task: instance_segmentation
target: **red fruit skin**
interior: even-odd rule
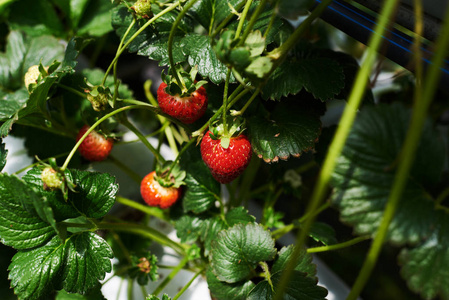
[[[241,135],[231,138],[229,147],[226,149],[222,147],[219,139],[215,140],[210,137],[211,131],[208,131],[203,138],[200,147],[202,158],[203,160],[209,168],[214,178],[219,182],[225,184],[232,181],[242,174],[250,162],[252,155],[252,148],[248,139],[245,135]]]
[[[111,151],[113,147],[114,142],[112,138],[107,139],[102,135],[96,132],[97,131],[92,131],[82,142],[78,149],[81,155],[86,159],[90,161],[102,161],[106,159]],[[86,132],[90,128],[88,125],[84,125],[80,130],[77,136],[77,141],[81,139],[81,138]]]
[[[203,116],[207,108],[208,101],[207,92],[203,86],[199,88],[199,89],[192,93],[190,97],[185,97],[173,96],[169,94],[165,91],[167,84],[162,82],[157,91],[157,99],[160,107],[163,112],[177,119],[186,124],[190,124],[193,123]]]
[[[158,206],[163,209],[169,208],[171,206],[180,198],[181,188],[169,187],[164,187],[160,185],[158,181],[154,179],[155,171],[152,171],[143,178],[140,189],[143,200],[150,206]]]

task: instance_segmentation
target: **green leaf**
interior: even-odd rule
[[[302,249],[298,257],[296,265],[294,270],[299,271],[307,275],[308,277],[315,278],[316,274],[316,265],[312,263],[312,255],[307,253],[306,249]],[[293,245],[289,245],[291,246],[284,247],[279,251],[277,256],[273,264],[271,271],[272,274],[283,271],[287,266],[290,262],[294,249],[295,249]]]
[[[212,246],[211,253],[211,265],[212,271],[220,281],[224,281],[228,283],[234,283],[248,278],[257,266],[260,261],[269,261],[273,259],[276,253],[273,240],[270,233],[261,226],[256,224],[237,224],[229,229],[219,232]]]
[[[220,196],[220,185],[212,176],[209,170],[201,158],[200,150],[196,147],[191,147],[181,156],[180,163],[181,168],[187,172],[187,175],[185,179],[186,187],[183,199],[183,206],[184,212],[191,211],[195,213],[201,213],[211,208]]]
[[[384,207],[389,196],[393,182],[397,164],[410,119],[410,111],[400,104],[382,105],[372,107],[366,107],[359,115],[351,131],[341,155],[338,159],[332,178],[332,184],[334,188],[332,199],[333,204],[339,208],[343,222],[353,225],[357,234],[369,234],[374,235],[382,219]],[[431,231],[434,218],[434,203],[425,188],[434,186],[439,180],[444,163],[445,149],[438,135],[429,119],[424,127],[421,141],[417,151],[412,169],[395,215],[389,227],[388,240],[398,244],[411,243],[416,243],[428,236]]]
[[[411,249],[403,249],[399,256],[399,262],[402,266],[401,273],[402,277],[406,280],[410,289],[415,292],[421,295],[423,299],[431,299],[438,298],[445,299],[449,298],[449,278],[446,273],[449,267],[449,216],[447,212],[439,211],[436,218],[436,224],[427,240],[415,248]]]
[[[306,15],[313,4],[315,2],[311,0],[280,0],[278,6],[278,14],[287,19],[296,20],[299,16]]]
[[[220,281],[213,273],[209,268],[206,273],[207,283],[213,297],[217,299],[224,299],[243,300],[247,299],[248,293],[256,286],[251,280],[243,281],[238,282],[230,284],[225,282]]]
[[[291,94],[295,95],[300,92],[303,88],[317,99],[324,101],[334,98],[343,88],[345,84],[343,67],[335,60],[329,57],[328,52],[314,50],[313,54],[308,54],[297,51],[295,57],[290,57],[275,70],[268,80],[262,91],[262,95],[264,99],[278,100]]]
[[[324,300],[328,292],[325,288],[317,285],[317,280],[309,277],[304,273],[297,271],[293,271],[292,275],[289,280],[283,299],[310,300]],[[272,275],[271,279],[274,286],[274,292],[268,281],[262,281],[251,291],[247,298],[249,300],[274,299],[276,294],[276,289],[282,277],[282,273],[279,272]]]
[[[76,23],[80,17],[80,8],[78,3],[85,0],[71,0],[71,12],[75,12],[77,15],[72,14],[72,19],[73,25],[76,29],[77,36],[85,36],[83,35],[98,37],[102,36],[109,32],[113,30],[111,23],[111,12],[113,8],[113,4],[108,1],[98,0],[92,0],[88,1],[87,8],[83,12],[78,24]]]
[[[7,155],[8,151],[9,150],[5,149],[5,144],[1,142],[3,141],[0,138],[0,171],[2,171],[5,165],[7,160]]]
[[[69,293],[64,290],[60,290],[57,294],[55,300],[107,300],[103,295],[99,286],[98,288],[93,289],[86,294],[84,295],[79,294],[75,293]]]
[[[211,254],[211,250],[213,246],[213,244],[216,239],[218,233],[222,230],[228,228],[225,223],[221,218],[217,216],[217,217],[210,218],[204,221],[201,227],[201,231],[200,234],[201,240],[204,244],[204,252],[205,256],[209,256]]]
[[[47,223],[40,219],[37,215],[30,212],[24,207],[24,204],[37,202],[41,199],[35,192],[22,181],[16,177],[5,174],[0,174],[0,237],[3,244],[19,249],[27,249],[36,247],[46,242],[55,235],[54,229]]]
[[[248,214],[248,210],[247,210],[243,207],[237,207],[233,208],[225,214],[225,219],[229,227],[230,226],[231,227],[237,224],[243,224],[254,223],[256,220],[254,216]]]
[[[209,30],[214,27],[214,25],[218,24],[222,21],[229,15],[232,14],[231,7],[235,8],[243,0],[218,0],[214,1],[206,0],[200,0],[194,5],[191,11],[194,17],[205,29]]]
[[[98,284],[98,280],[104,279],[106,272],[110,272],[112,268],[110,259],[113,257],[113,253],[107,242],[93,232],[84,232],[73,236],[67,240],[64,246],[64,254],[66,258],[66,263],[63,269],[63,279],[64,277],[63,288],[68,292],[85,293],[90,289],[94,287]]]
[[[15,3],[10,7],[11,11],[9,15],[8,22],[12,30],[21,30],[32,36],[51,35],[61,37],[65,36],[65,29],[53,6],[51,1],[22,0]]]
[[[64,247],[59,238],[55,237],[46,244],[40,247],[25,251],[19,251],[13,258],[9,268],[9,278],[11,281],[11,286],[14,290],[15,294],[21,299],[41,299],[59,285],[61,281],[61,268],[64,263]]]
[[[311,227],[310,231],[309,232],[309,236],[311,237],[316,241],[321,243],[325,245],[329,245],[337,243],[337,240],[335,236],[335,230],[329,225],[325,223],[319,222],[314,222]]]
[[[199,237],[201,232],[200,231],[204,221],[203,219],[197,216],[193,216],[185,214],[180,219],[176,221],[175,226],[176,231],[177,235],[181,240],[182,243],[194,243]]]
[[[198,73],[204,77],[208,77],[213,83],[218,84],[225,81],[228,69],[217,57],[211,45],[209,37],[200,35],[191,34],[183,38],[180,45],[184,52],[188,57],[188,63],[192,66],[198,66]],[[232,77],[231,82],[235,80]]]
[[[279,159],[286,160],[291,156],[298,157],[304,152],[312,150],[319,136],[321,128],[321,123],[319,119],[319,115],[315,112],[313,107],[309,107],[307,103],[294,103],[291,101],[287,103],[283,102],[276,106],[275,110],[273,111],[269,120],[258,116],[255,116],[249,119],[248,126],[250,133],[251,143],[255,153],[266,162],[277,162]]]
[[[115,197],[118,191],[118,185],[116,182],[115,177],[107,173],[92,172],[76,170],[69,170],[69,175],[76,186],[76,193],[69,193],[69,201],[71,201],[73,206],[86,216],[90,218],[101,218],[111,209],[115,202]]]

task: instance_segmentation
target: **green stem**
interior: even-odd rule
[[[125,126],[134,133],[149,150],[150,150],[160,163],[165,163],[165,159],[162,156],[151,144],[148,140],[132,123],[128,121],[124,121],[123,124]]]
[[[141,204],[137,202],[123,197],[117,196],[116,198],[116,202],[130,207],[138,210],[148,215],[153,216],[159,219],[167,221],[169,220],[161,209],[155,207],[151,207],[146,205]]]
[[[320,207],[313,211],[309,211],[305,214],[298,220],[300,223],[304,223],[307,219],[316,217],[316,216],[329,207],[330,207],[330,202],[326,202]]]
[[[74,94],[83,98],[87,98],[87,96],[86,94],[71,87],[60,83],[57,83],[56,85],[61,88],[66,90]]]
[[[310,248],[307,249],[307,253],[314,253],[330,251],[337,250],[349,247],[358,243],[362,242],[371,238],[370,236],[361,236],[351,240],[337,244],[322,246],[318,247]]]
[[[156,21],[159,18],[165,14],[176,8],[183,1],[177,1],[169,6],[165,9],[159,13],[154,16],[149,20],[138,30],[137,30],[123,46],[119,51],[117,51],[116,55],[106,71],[102,82],[102,85],[104,85],[106,81],[107,77],[111,70],[113,66],[117,61],[120,56],[136,37],[150,25]]]
[[[235,16],[235,15],[231,13],[224,19],[210,36],[210,39],[213,41],[218,34],[223,28],[227,26],[227,25]],[[238,11],[245,5],[245,1],[240,2],[235,8],[236,11]]]
[[[315,186],[307,211],[312,213],[318,208],[327,194],[329,182],[337,161],[337,159],[341,152],[348,136],[362,99],[372,67],[375,61],[382,39],[382,35],[395,8],[397,0],[387,0],[384,5],[382,13],[373,34],[368,45],[366,58],[358,72],[345,109],[338,127],[327,154],[321,170],[320,175]],[[301,230],[298,233],[295,250],[289,263],[281,278],[281,282],[278,288],[278,293],[274,300],[280,300],[284,292],[302,248],[305,242],[313,222],[315,218],[308,218],[304,223]],[[312,13],[309,17],[318,17],[317,10],[321,11],[332,1],[326,0],[321,3]],[[281,48],[285,49],[293,47],[293,45],[285,46],[285,43]]]
[[[188,263],[189,259],[189,257],[185,255],[176,268],[174,268],[171,272],[164,280],[154,291],[152,294],[158,296],[162,291],[172,279],[176,276],[179,271],[183,269],[184,266]]]
[[[231,69],[228,69],[226,76],[225,87],[224,85],[223,103],[222,107],[223,107],[227,108],[228,102],[228,91]],[[226,116],[226,110],[225,110],[222,115],[223,128],[225,137],[228,133],[227,123]]]
[[[273,231],[271,234],[272,238],[276,240],[293,230],[293,229],[297,227],[293,223],[288,225],[287,225],[283,227]]]
[[[183,286],[183,288],[171,299],[173,300],[177,300],[190,286],[194,281],[204,270],[205,269],[201,269],[195,274],[187,284]]]
[[[128,300],[133,300],[133,292],[134,286],[132,277],[131,279],[130,277],[127,281],[128,285],[127,283],[127,296]]]
[[[263,270],[262,277],[266,279],[271,288],[271,289],[274,293],[274,287],[273,283],[271,279],[270,269],[268,265],[265,261],[261,262],[260,261],[259,265]]]
[[[414,108],[412,111],[411,122],[402,148],[398,167],[381,223],[358,277],[347,299],[351,300],[356,299],[365,286],[376,263],[387,233],[389,225],[392,220],[405,186],[409,177],[409,172],[412,166],[416,151],[421,137],[423,126],[425,122],[428,108],[435,94],[436,90],[441,74],[440,68],[444,60],[449,44],[449,7],[446,12],[444,25],[441,30],[435,47],[436,52],[425,78],[423,85],[422,95],[414,101]],[[387,4],[395,1],[391,0]]]
[[[435,206],[437,206],[441,205],[441,204],[444,200],[445,199],[449,196],[449,188],[447,188],[440,193],[435,201]]]
[[[111,223],[103,222],[97,224],[98,229],[108,229],[116,231],[120,231],[143,236],[151,239],[157,243],[171,248],[179,254],[183,256],[186,255],[186,249],[183,245],[176,242],[167,237],[166,235],[152,228],[143,225],[127,223]]]
[[[193,138],[186,143],[178,154],[176,158],[172,163],[170,167],[170,170],[173,170],[177,162],[181,156],[195,141],[195,139]]]
[[[252,4],[252,0],[247,0],[243,11],[241,15],[240,16],[240,21],[239,21],[235,36],[235,40],[237,40],[241,32],[249,10]]]
[[[246,110],[250,105],[256,97],[257,97],[261,90],[261,87],[258,87],[249,100],[247,101],[242,109],[234,114],[232,115],[243,115]]]
[[[87,136],[100,124],[105,120],[117,114],[125,111],[143,107],[140,105],[130,105],[132,106],[128,106],[122,107],[112,112],[107,114],[94,123],[77,142],[67,157],[62,167],[61,168],[62,171],[66,169],[71,160],[78,148]]]
[[[183,93],[187,91],[187,88],[186,88],[184,83],[180,78],[178,73],[175,68],[175,65],[173,55],[173,44],[176,30],[182,19],[185,15],[192,7],[198,0],[190,0],[178,15],[173,24],[169,34],[167,50],[168,52],[169,61],[172,72],[173,75],[179,87],[182,87],[182,91]]]
[[[265,8],[266,6],[267,0],[261,0],[254,12],[252,13],[251,18],[241,38],[236,47],[242,46],[245,43],[246,39],[251,32],[259,16]]]

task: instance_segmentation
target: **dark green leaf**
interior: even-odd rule
[[[251,215],[249,215],[247,210],[243,207],[235,207],[226,213],[225,217],[227,224],[231,227],[237,224],[243,224],[254,223],[255,221],[255,217]]]
[[[79,25],[76,31],[78,36],[83,36],[85,35],[99,37],[113,30],[111,23],[111,10],[113,9],[113,5],[110,1],[96,0],[92,0],[88,1],[87,7],[84,11],[80,9],[78,2],[85,0],[71,0],[71,7],[72,5],[71,13],[75,12],[77,15],[72,15],[73,26]],[[81,19],[79,20],[79,24],[75,23],[80,16],[81,11],[83,13]]]
[[[55,300],[106,300],[101,291],[100,287],[96,288],[84,295],[79,294],[75,293],[69,293],[64,290],[58,291],[57,295]]]
[[[82,73],[92,85],[100,85],[102,82],[104,75],[105,74],[103,70],[96,68],[94,69],[83,69]],[[123,84],[120,84],[118,92],[119,92],[119,97],[125,99],[129,99],[133,98],[133,91],[129,89],[127,85],[122,83]],[[112,92],[114,89],[114,81],[113,76],[109,75],[106,80],[105,85],[105,86],[110,88]]]
[[[256,116],[249,119],[248,126],[250,133],[251,143],[255,153],[266,162],[277,162],[279,159],[286,160],[291,156],[298,157],[304,152],[312,150],[319,136],[321,128],[321,123],[319,119],[319,115],[315,113],[303,103],[299,104],[290,102],[286,103],[284,102],[277,106],[275,110],[272,114],[270,120]]]
[[[63,269],[63,276],[64,280],[63,287],[67,292],[85,293],[90,289],[94,287],[98,284],[98,280],[104,279],[106,272],[110,272],[112,268],[110,260],[113,256],[112,250],[106,241],[94,233],[90,232],[85,232],[73,236],[67,240],[64,246],[64,254],[66,258],[66,263]]]
[[[19,251],[13,258],[9,268],[10,272],[8,277],[11,281],[11,286],[14,290],[15,294],[21,299],[41,299],[58,286],[61,281],[61,268],[64,263],[64,247],[59,238],[55,237],[46,244],[40,247],[25,251]]]
[[[312,262],[312,255],[308,254],[305,249],[301,250],[296,263],[294,270],[299,271],[305,274],[309,277],[315,278],[316,272],[316,266]],[[290,246],[282,248],[278,253],[278,255],[275,260],[272,267],[271,272],[273,274],[278,272],[282,272],[290,262],[294,250],[294,246],[290,245]]]
[[[8,150],[6,149],[5,148],[5,144],[1,142],[3,141],[0,138],[0,171],[2,171],[6,163]]]
[[[332,59],[325,56],[325,52],[320,52],[316,51],[317,54],[301,57],[293,58],[289,58],[275,70],[268,80],[264,87],[262,96],[266,99],[278,100],[291,94],[295,95],[304,88],[307,92],[311,93],[314,97],[323,101],[334,98],[342,89],[345,83],[343,69],[339,63]]]
[[[232,14],[231,7],[235,9],[242,0],[218,0],[214,1],[206,0],[199,0],[194,6],[191,11],[194,17],[205,29],[209,30],[219,23],[224,20],[227,16]]]
[[[425,299],[433,299],[438,298],[445,299],[449,298],[449,278],[446,273],[449,267],[449,215],[443,211],[439,211],[436,220],[436,225],[431,234],[425,242],[413,249],[403,249],[399,256],[399,262],[402,266],[401,273],[402,277],[407,281],[410,289],[420,294]]]
[[[257,266],[260,261],[269,261],[273,259],[276,253],[273,240],[270,233],[261,226],[256,224],[237,224],[229,229],[219,232],[215,240],[212,244],[211,255],[211,265],[212,271],[220,281],[224,281],[228,283],[235,283],[248,278]]]
[[[179,220],[176,221],[175,226],[176,231],[177,235],[181,240],[182,243],[192,243],[196,241],[199,237],[201,232],[201,227],[203,224],[204,220],[197,216],[192,216],[187,214],[182,216]]]
[[[5,174],[0,174],[0,236],[3,244],[19,249],[26,249],[36,247],[46,242],[55,235],[53,228],[47,223],[42,220],[34,213],[28,211],[23,205],[32,210],[31,205],[38,202],[41,198],[35,192],[22,181],[16,177]]]
[[[8,21],[13,30],[21,30],[32,36],[51,35],[60,37],[64,36],[65,29],[53,6],[51,1],[20,0],[11,6],[11,10]]]
[[[201,228],[201,234],[200,232],[201,239],[204,243],[204,255],[209,256],[211,252],[212,245],[216,238],[218,233],[222,230],[227,228],[227,227],[225,223],[220,217],[213,217],[215,218],[210,218],[204,221]]]
[[[317,280],[309,277],[304,273],[294,270],[287,285],[283,299],[310,300],[324,300],[328,292],[325,288],[317,285]],[[274,292],[272,289],[268,282],[269,281],[261,281],[250,293],[247,299],[252,300],[257,300],[264,299],[268,300],[273,299],[276,293],[276,289],[282,277],[282,273],[279,272],[272,275],[271,279],[274,286]]]
[[[385,204],[390,193],[393,182],[397,161],[400,157],[401,149],[408,128],[410,113],[405,107],[399,104],[368,107],[360,113],[347,140],[346,144],[338,161],[333,175],[332,184],[335,188],[332,201],[340,209],[342,221],[353,225],[357,234],[370,234],[374,235],[381,221]],[[433,185],[439,181],[444,163],[444,146],[429,120],[424,127],[422,137],[409,178],[402,196],[394,218],[389,228],[388,239],[398,244],[411,243],[416,243],[429,235],[434,217],[434,204],[424,187]]]
[[[62,62],[61,69],[66,70],[64,69],[75,68],[77,61],[78,56],[81,50],[83,49],[87,42],[84,40],[80,38],[74,38],[69,41],[69,42],[66,49],[64,58]]]
[[[243,300],[247,299],[248,293],[253,289],[255,285],[252,281],[248,280],[230,284],[221,281],[214,275],[210,269],[206,273],[207,283],[212,295],[217,299],[224,299]]]
[[[325,245],[329,245],[337,243],[337,240],[335,236],[335,231],[332,227],[325,223],[318,222],[314,222],[316,223],[313,223],[309,232],[309,236],[313,238],[315,241],[320,242]]]
[[[115,202],[115,197],[118,190],[118,185],[115,181],[115,178],[111,175],[107,173],[103,173],[75,170],[70,170],[71,177],[76,186],[76,193],[69,193],[69,201],[71,201],[73,206],[86,216],[90,218],[101,218],[111,209]]]
[[[180,160],[181,168],[187,172],[187,175],[185,179],[186,187],[183,199],[183,207],[185,212],[191,211],[195,213],[201,213],[211,208],[220,196],[220,185],[212,176],[209,170],[201,158],[200,150],[196,147],[190,147],[182,156]]]
[[[187,36],[182,39],[181,44],[183,51],[188,57],[188,61],[191,66],[198,66],[198,73],[204,77],[208,77],[212,82],[218,84],[226,79],[226,76],[228,69],[221,61],[219,61],[212,47],[210,42],[210,38],[206,36],[196,35],[192,34]],[[233,81],[233,78],[230,80]]]

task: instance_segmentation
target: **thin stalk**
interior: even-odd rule
[[[176,158],[172,163],[170,167],[170,170],[172,170],[175,166],[177,162],[181,156],[195,141],[195,139],[193,138],[186,143],[178,154]]]
[[[182,289],[171,299],[173,300],[177,300],[190,286],[194,281],[204,270],[205,269],[200,269],[191,279],[188,283],[184,285]]]
[[[176,276],[179,271],[183,269],[184,266],[188,263],[189,259],[189,257],[188,256],[184,256],[182,260],[180,262],[177,267],[172,270],[172,271],[164,280],[154,291],[152,294],[155,295],[159,295],[162,291],[172,279]]]
[[[256,97],[257,97],[261,90],[261,87],[258,87],[249,100],[247,101],[242,109],[234,114],[232,115],[243,115],[246,110],[250,105]]]
[[[402,148],[398,167],[381,223],[361,270],[347,299],[352,300],[357,298],[367,282],[376,263],[387,233],[389,225],[392,220],[407,181],[409,172],[413,164],[413,160],[421,137],[423,126],[425,122],[428,108],[435,94],[436,90],[441,74],[440,69],[444,61],[447,49],[449,48],[449,7],[443,20],[445,21],[436,43],[436,52],[423,83],[422,95],[419,99],[415,99],[411,118],[411,122]]]
[[[240,21],[239,21],[235,36],[235,40],[239,37],[241,32],[249,10],[252,4],[252,0],[247,0],[243,11],[241,15],[240,16]]]
[[[318,247],[310,248],[307,249],[307,253],[316,253],[321,252],[332,251],[341,249],[349,247],[369,239],[372,237],[368,236],[360,236],[348,241],[336,244],[323,246]]]
[[[73,148],[67,157],[62,167],[61,166],[61,170],[65,170],[70,162],[70,161],[76,152],[78,148],[87,136],[100,124],[105,120],[117,114],[125,111],[143,107],[140,105],[130,105],[132,106],[128,106],[122,107],[112,112],[107,114],[94,123],[78,141]]]
[[[174,67],[175,65],[173,55],[173,44],[176,30],[182,19],[190,8],[199,0],[190,0],[178,15],[173,24],[169,34],[167,50],[168,52],[169,61],[172,72],[173,75],[179,87],[182,87],[183,93],[187,90],[183,81],[182,81]]]
[[[227,108],[228,102],[228,91],[231,69],[228,69],[226,76],[225,87],[224,85],[223,103],[223,107]],[[226,114],[227,110],[225,110],[222,115],[222,120],[223,124],[224,134],[227,135],[228,131],[227,125]]]
[[[168,221],[168,219],[160,208],[152,207],[145,205],[141,204],[137,202],[123,197],[117,196],[116,198],[116,202],[130,207],[138,210],[148,215],[153,216],[159,219],[163,220]]]
[[[126,281],[128,282],[127,287],[127,296],[128,300],[133,300],[133,291],[134,287],[133,280],[134,279],[130,278]]]
[[[107,77],[111,70],[113,66],[117,61],[120,56],[124,51],[136,37],[150,25],[156,21],[157,19],[179,6],[182,1],[177,1],[169,6],[165,9],[159,13],[154,16],[148,21],[138,30],[137,30],[123,46],[119,51],[117,51],[116,55],[106,71],[102,82],[102,85],[104,85]]]
[[[149,150],[150,150],[160,163],[165,163],[165,159],[162,156],[151,144],[148,140],[132,123],[128,121],[124,122],[122,122],[124,126],[125,126],[134,133]]]
[[[378,50],[382,41],[382,37],[391,15],[394,11],[398,0],[386,0],[379,20],[374,31],[376,33],[371,36],[366,58],[358,72],[345,109],[338,127],[327,154],[322,168],[313,192],[307,211],[312,212],[318,208],[327,194],[329,182],[337,161],[337,159],[341,152],[348,136],[362,99],[372,67],[376,59]],[[275,300],[280,300],[282,297],[299,255],[305,242],[313,222],[315,218],[307,218],[297,236],[296,245],[292,258],[282,276]],[[316,11],[320,8],[320,12],[332,1],[326,0],[321,3],[312,13],[308,19],[313,15],[317,17]],[[287,46],[283,46],[289,48],[294,45]],[[290,42],[291,36],[288,40]]]
[[[87,98],[87,95],[84,93],[73,88],[60,83],[56,83],[57,86],[70,92],[78,96],[83,98]]]
[[[227,26],[227,25],[235,16],[235,15],[231,13],[217,26],[215,30],[210,36],[211,40],[214,40],[216,36],[223,28]],[[244,6],[245,2],[243,0],[242,2],[238,4],[235,8],[236,11],[238,11]]]
[[[113,223],[103,222],[97,224],[99,230],[104,229],[108,229],[116,231],[120,231],[143,236],[147,237],[160,244],[164,246],[168,246],[184,257],[186,254],[186,249],[183,245],[176,242],[167,237],[166,235],[150,227],[142,225],[127,223]]]
[[[266,6],[267,0],[261,0],[260,2],[253,13],[252,12],[251,18],[248,24],[245,29],[241,38],[237,45],[237,47],[242,46],[246,40],[246,39],[251,32],[259,16],[265,8]]]

